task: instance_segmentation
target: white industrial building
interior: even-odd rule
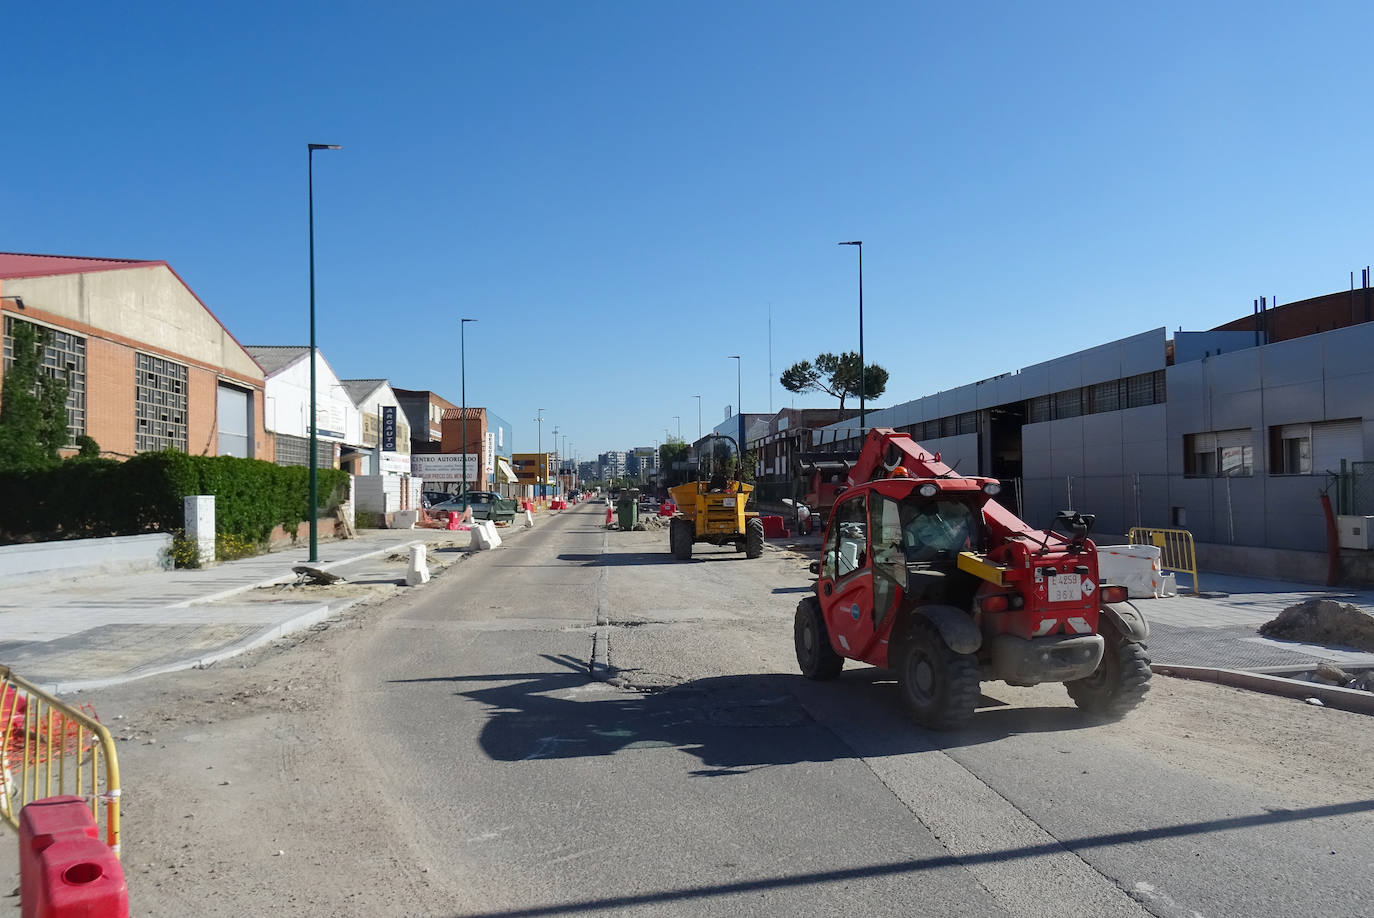
[[[418,507],[422,481],[412,476],[411,467],[409,422],[394,392],[386,379],[349,379],[341,382],[360,414],[362,448],[354,465],[354,501],[356,509],[383,514]]]

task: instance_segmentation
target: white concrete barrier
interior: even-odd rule
[[[427,583],[430,579],[430,573],[427,566],[426,555],[426,545],[411,545],[410,552],[409,567],[407,572],[406,581],[407,585],[412,586]]]
[[[501,546],[502,541],[493,522],[489,520],[480,520],[471,523],[472,539],[470,545],[470,550],[490,550]]]

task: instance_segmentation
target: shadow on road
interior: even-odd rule
[[[923,730],[906,718],[891,673],[871,667],[850,670],[836,681],[817,685],[797,675],[772,673],[717,676],[687,681],[657,692],[620,691],[569,696],[567,690],[588,686],[588,665],[583,659],[543,656],[558,667],[557,671],[391,680],[396,683],[452,682],[458,696],[484,704],[491,713],[478,736],[482,750],[494,760],[505,762],[609,756],[625,750],[672,747],[698,757],[705,768],[690,773],[699,777],[720,777],[746,773],[756,767],[935,751],[993,742],[1015,734],[1075,731],[1097,725],[1075,708],[1013,708],[985,696],[971,726],[961,731],[944,733]],[[807,708],[854,712],[868,723],[863,748],[857,752],[809,715]],[[634,671],[621,672],[633,683]]]
[[[1374,812],[1374,800],[1361,800],[1338,804],[1294,809],[1270,810],[1257,814],[1177,824],[1158,828],[1087,835],[1058,841],[957,856],[951,854],[871,864],[866,866],[785,875],[711,885],[687,886],[653,892],[579,900],[533,907],[455,914],[452,918],[538,918],[542,916],[571,915],[674,902],[709,900],[732,895],[759,894],[768,890],[850,882],[884,876],[913,875],[935,869],[989,863],[1000,863],[1061,853],[1064,849],[1077,852],[1169,838],[1192,837],[1241,829]]]

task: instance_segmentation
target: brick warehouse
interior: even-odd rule
[[[0,315],[3,319],[5,364],[11,359],[13,323],[27,322],[49,329],[51,337],[44,362],[50,373],[69,372],[71,381],[68,403],[69,446],[82,434],[95,439],[105,456],[126,457],[142,451],[172,448],[195,454],[247,456],[272,460],[272,448],[263,430],[264,372],[259,365],[166,262],[7,253],[0,253]]]

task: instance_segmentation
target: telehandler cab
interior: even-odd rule
[[[904,703],[916,721],[933,729],[952,729],[974,714],[981,680],[1001,680],[1020,687],[1059,680],[1080,709],[1117,718],[1139,704],[1148,689],[1151,673],[1144,643],[1150,634],[1145,618],[1128,600],[1125,587],[1100,583],[1096,547],[1088,537],[1094,517],[1062,510],[1049,531],[1034,530],[994,499],[1001,486],[995,479],[961,476],[902,432],[872,428],[829,518],[818,563],[812,562],[816,591],[798,604],[794,627],[796,655],[803,675],[816,680],[838,677],[847,658],[894,669]]]

